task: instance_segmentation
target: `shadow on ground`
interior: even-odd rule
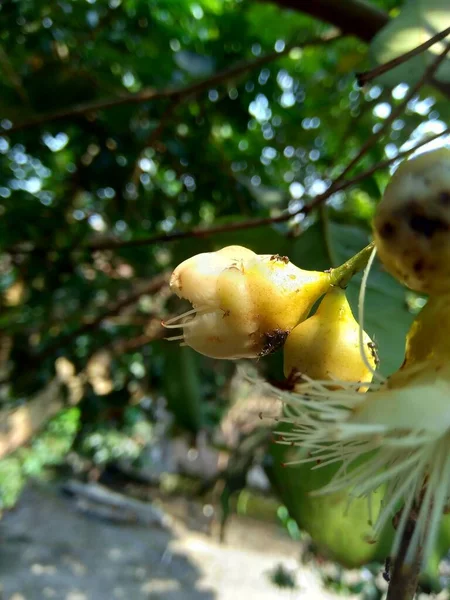
[[[316,572],[310,568],[299,565],[299,545],[288,538],[282,528],[249,519],[232,518],[227,529],[227,544],[220,544],[212,537],[185,527],[193,511],[188,502],[183,504],[188,513],[176,516],[170,505],[164,506],[173,516],[168,527],[119,524],[80,513],[72,500],[53,488],[36,486],[27,487],[16,509],[6,514],[0,522],[0,600],[218,600],[331,600],[339,597],[324,589]],[[295,589],[278,589],[270,582],[270,575],[278,564],[295,574]]]
[[[0,577],[3,600],[110,600],[150,598],[154,600],[216,600],[214,591],[199,587],[200,570],[185,554],[171,549],[175,536],[171,530],[153,527],[116,525],[80,514],[67,498],[37,487],[27,488],[15,510],[6,515],[0,523]]]

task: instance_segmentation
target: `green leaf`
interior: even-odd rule
[[[404,6],[398,17],[392,20],[373,38],[370,48],[370,57],[373,66],[383,64],[415,48],[450,26],[450,13],[448,0],[410,0]],[[381,84],[393,87],[402,82],[412,85],[418,82],[423,75],[425,70],[445,48],[444,42],[442,41],[393,69],[377,77],[376,81]],[[446,82],[450,80],[450,59],[448,56],[437,70],[435,76],[440,81]]]
[[[311,226],[297,238],[291,241],[291,246],[289,249],[289,258],[300,268],[315,270],[324,270],[330,268],[332,260],[330,250],[327,246],[322,225],[320,223],[316,223]]]
[[[169,410],[174,414],[177,424],[195,433],[199,431],[203,423],[201,386],[199,370],[199,357],[192,349],[185,347],[180,347],[173,343],[165,342],[163,348],[165,359],[163,378],[163,384]]]

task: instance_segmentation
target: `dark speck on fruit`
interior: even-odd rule
[[[286,256],[282,256],[278,254],[274,254],[276,255],[272,255],[270,258],[271,261],[280,261],[285,263],[286,264],[290,263],[289,262],[289,258]]]
[[[385,222],[380,228],[379,232],[381,237],[385,239],[393,238],[392,237],[395,233],[395,228],[393,224],[389,222]]]
[[[448,191],[443,191],[439,193],[439,202],[443,205],[450,206],[450,192]]]
[[[418,259],[413,265],[413,270],[414,270],[416,274],[418,274],[422,272],[425,266],[424,262],[422,259]]]
[[[286,340],[289,333],[287,330],[276,329],[265,333],[264,338],[264,343],[263,348],[259,355],[261,357],[266,356],[270,354],[282,346]]]
[[[412,214],[409,219],[409,225],[412,230],[427,238],[431,238],[436,232],[448,230],[448,225],[438,218],[432,218],[417,214]]]

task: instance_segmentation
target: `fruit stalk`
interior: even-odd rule
[[[374,247],[374,243],[372,242],[340,266],[331,270],[331,284],[345,289],[354,275],[365,268],[368,262]]]

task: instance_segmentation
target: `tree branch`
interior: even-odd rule
[[[377,77],[391,70],[407,61],[426,50],[436,43],[442,40],[450,34],[450,27],[435,35],[427,41],[413,49],[383,64],[376,67],[372,70],[356,74],[358,83],[361,87],[370,82]]]
[[[125,308],[138,301],[143,295],[150,294],[154,294],[160,290],[168,281],[169,277],[169,273],[163,273],[151,279],[146,286],[130,294],[123,299],[116,302],[106,310],[90,321],[81,325],[76,329],[60,336],[53,342],[48,345],[39,355],[40,361],[52,354],[56,349],[66,346],[80,336],[95,330],[99,327],[104,320],[119,313]]]
[[[294,213],[285,212],[280,215],[251,219],[205,228],[199,227],[180,232],[166,233],[145,238],[122,241],[113,239],[97,242],[78,248],[47,248],[40,246],[29,248],[9,248],[4,251],[11,254],[26,254],[37,251],[79,250],[98,251],[147,246],[159,243],[167,243],[190,238],[205,238],[215,234],[233,231],[245,230],[288,221],[298,214],[308,214],[325,202],[335,193],[345,190],[370,176],[377,171],[385,168],[398,160],[407,156],[423,146],[445,135],[450,133],[450,126],[441,132],[428,137],[410,148],[398,153],[395,157],[379,162],[349,180],[341,180],[328,188],[324,193],[317,196],[310,204],[306,205]]]
[[[377,143],[395,120],[403,113],[411,99],[416,95],[421,88],[434,74],[447,55],[450,50],[450,44],[447,44],[445,49],[427,68],[418,82],[414,86],[410,88],[408,92],[402,101],[391,113],[388,118],[385,119],[381,128],[370,136],[362,146],[354,158],[350,162],[341,174],[336,178],[335,184],[339,183],[359,162],[364,155]]]
[[[272,2],[282,7],[299,11],[336,26],[346,35],[353,35],[365,42],[369,43],[373,38],[390,20],[388,13],[363,0],[309,0],[259,0],[265,2]],[[430,83],[446,97],[450,99],[450,84],[431,78]]]
[[[58,369],[56,375],[45,388],[36,394],[23,405],[15,408],[0,410],[0,460],[26,444],[40,431],[45,427],[48,421],[59,413],[65,406],[77,404],[82,398],[86,375],[86,369],[77,373],[67,371],[67,367]],[[122,355],[127,352],[134,351],[151,342],[162,338],[165,332],[161,326],[160,321],[155,319],[150,325],[146,333],[137,337],[125,340],[116,340],[109,348],[113,355]],[[69,396],[69,402],[65,399],[66,391]]]
[[[445,49],[427,68],[420,79],[410,90],[402,101],[384,122],[382,127],[370,137],[365,142],[357,154],[323,194],[317,195],[310,204],[304,206],[296,213],[292,214],[288,212],[274,217],[267,217],[226,224],[209,228],[194,228],[188,231],[163,234],[137,240],[120,241],[110,240],[100,242],[80,247],[90,251],[136,247],[157,243],[173,241],[193,237],[203,237],[218,233],[253,228],[271,224],[285,222],[297,214],[307,214],[322,204],[336,192],[344,190],[373,173],[379,168],[397,160],[400,156],[408,154],[419,147],[444,134],[443,132],[425,140],[408,150],[398,155],[389,161],[385,161],[347,181],[345,177],[369,150],[379,141],[395,119],[399,117],[406,108],[409,101],[417,94],[420,89],[434,74],[450,50],[450,44],[447,44]],[[12,254],[23,253],[25,250],[7,249]],[[327,39],[336,39],[335,35]],[[259,60],[267,60],[267,56]],[[31,251],[42,248],[35,247]],[[287,51],[286,47],[283,52]]]
[[[322,21],[332,24],[340,29],[344,34],[353,35],[366,42],[370,42],[377,32],[383,28],[389,21],[389,16],[386,12],[370,3],[363,0],[261,0],[273,2],[280,6],[309,14],[314,17]]]
[[[31,437],[52,417],[56,415],[64,406],[64,396],[62,387],[62,383],[58,377],[55,377],[44,389],[29,400],[27,404],[14,409],[6,410],[0,412],[0,459],[9,454],[21,446],[28,442]]]
[[[444,135],[450,133],[450,127],[445,130],[423,140],[414,146],[401,152],[396,156],[376,164],[365,171],[348,180],[341,180],[322,194],[318,196],[309,204],[303,207],[295,213],[286,212],[280,215],[236,222],[205,228],[194,228],[187,231],[162,234],[146,238],[123,241],[118,241],[109,240],[105,242],[94,243],[84,248],[91,251],[111,249],[136,247],[176,241],[189,238],[203,238],[219,233],[255,228],[271,224],[286,222],[299,213],[308,214],[331,197],[336,192],[345,190],[368,177],[377,171],[387,167],[396,161],[409,155],[419,148]]]
[[[186,100],[222,83],[239,77],[252,70],[274,61],[287,54],[295,47],[307,47],[325,44],[342,37],[340,34],[334,33],[329,35],[318,37],[303,42],[295,41],[286,45],[283,51],[270,53],[254,60],[239,63],[232,67],[223,70],[209,77],[193,83],[184,87],[168,87],[160,90],[152,88],[144,88],[139,92],[77,105],[68,107],[61,110],[36,116],[28,120],[14,125],[3,133],[7,135],[41,125],[60,121],[83,115],[87,115],[120,106],[136,104],[164,99],[170,99],[177,102]]]
[[[129,339],[121,339],[117,340],[110,345],[105,347],[106,349],[110,348],[114,356],[121,356],[126,353],[135,351],[152,342],[159,339],[163,339],[167,332],[161,325],[160,319],[155,319],[148,327],[147,332]]]

